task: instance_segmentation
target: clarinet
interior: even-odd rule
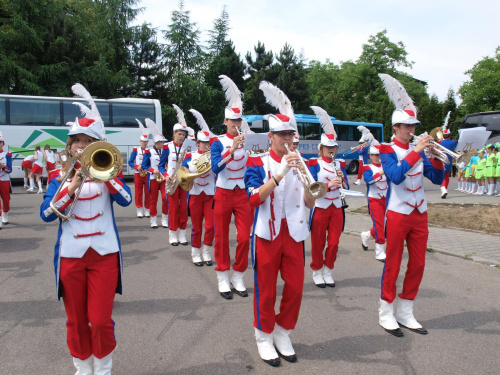
[[[349,207],[345,199],[345,195],[344,195],[342,186],[340,186],[339,189],[340,197],[343,210]],[[336,163],[335,159],[335,155],[332,151],[332,153],[330,153],[332,158],[332,163],[334,167],[335,175],[335,177],[340,177],[337,173]]]

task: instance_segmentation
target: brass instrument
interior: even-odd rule
[[[340,197],[343,210],[349,207],[345,199],[345,195],[344,195],[342,186],[340,186],[339,189]],[[335,177],[342,177],[338,175],[335,162],[335,153],[331,152],[332,163],[333,163],[335,173]]]
[[[447,164],[451,163],[450,162],[447,155],[449,155],[456,159],[456,162],[459,163],[463,162],[468,165],[472,156],[472,154],[465,153],[461,155],[450,150],[444,147],[435,141],[429,141],[432,145],[432,149],[438,156],[434,155],[437,159],[443,161],[443,163]],[[438,141],[443,141],[444,137],[443,131],[441,127],[437,127],[432,129],[429,135],[431,135],[434,139]],[[417,139],[420,137],[413,134],[409,133]]]
[[[192,163],[195,168],[196,172],[194,173],[190,173],[189,169],[185,167],[181,166],[177,171],[177,178],[179,186],[185,191],[189,191],[193,188],[194,180],[199,177],[207,173],[211,170],[211,159],[210,150],[201,155],[198,159],[194,160]]]
[[[361,149],[369,145],[369,142],[365,142],[358,145],[359,146],[351,147],[349,152],[348,150],[344,155],[349,155],[360,150]]]
[[[299,152],[293,150],[299,157],[299,164],[303,167],[303,171],[300,169],[298,164],[296,168],[299,180],[301,181],[304,187],[305,192],[307,196],[313,199],[318,199],[324,196],[328,189],[327,185],[323,182],[315,181],[309,171],[302,157]],[[291,152],[287,143],[284,144],[289,154]]]
[[[67,162],[72,162],[62,181],[57,191],[54,195],[49,205],[52,211],[65,222],[70,219],[72,212],[87,178],[89,178],[96,182],[105,182],[113,179],[118,176],[122,168],[123,162],[123,158],[121,153],[116,146],[104,141],[100,141],[89,144],[84,150],[79,150],[78,156],[70,152],[69,159]],[[56,208],[54,203],[73,169],[78,161],[81,165],[80,171],[84,176],[80,185],[76,191],[75,196],[66,216]]]
[[[185,155],[187,151],[186,147],[181,153],[178,158],[176,162],[176,164],[171,176],[170,181],[166,183],[166,185],[165,189],[167,193],[167,194],[172,195],[174,194],[176,189],[179,184],[179,181],[177,173],[180,168],[182,165]]]
[[[139,172],[140,177],[142,177],[146,176],[147,172],[147,171],[143,169],[142,168]]]

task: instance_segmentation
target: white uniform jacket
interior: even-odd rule
[[[101,255],[120,252],[120,264],[121,266],[121,254],[120,243],[116,226],[112,204],[115,200],[121,206],[127,206],[132,202],[131,191],[121,178],[117,177],[113,180],[103,183],[89,181],[85,182],[74,208],[71,218],[67,221],[60,220],[58,238],[55,248],[54,264],[56,272],[56,282],[59,296],[59,280],[60,258],[81,258],[90,247]],[[40,214],[42,219],[48,223],[58,218],[50,207],[50,203],[60,185],[56,178],[52,178],[47,192],[44,196]],[[56,199],[54,205],[62,212],[66,214],[73,201],[74,196],[70,197],[68,193],[68,184],[72,180],[68,179]],[[116,292],[121,293],[121,283],[120,281]],[[122,268],[120,267],[120,276]]]
[[[244,176],[245,176],[246,165],[248,156],[244,147],[244,145],[240,145],[233,155],[230,154],[230,149],[233,143],[234,136],[228,133],[224,134],[226,135],[211,139],[211,163],[213,172],[217,175],[216,182],[216,186],[225,189],[232,190],[236,187],[245,188]]]
[[[145,152],[148,148],[145,149],[141,147],[134,147],[128,162],[129,166],[135,170],[135,173],[140,173],[139,169],[142,168],[142,164],[144,157]]]
[[[0,181],[10,181],[10,175],[9,175],[12,171],[12,154],[8,152],[1,150],[0,153],[0,163],[5,165],[4,166],[4,167],[0,169]]]
[[[183,145],[176,145],[173,141],[168,143],[163,146],[163,152],[160,161],[159,166],[159,170],[165,178],[172,175],[177,163],[177,158],[180,157],[183,151]],[[191,154],[187,151],[183,159],[191,158]]]
[[[342,159],[336,159],[334,167],[331,159],[323,157],[318,158],[313,158],[309,159],[308,164],[311,174],[315,181],[323,182],[327,184],[337,176],[336,169],[340,169],[342,172],[341,177],[343,181],[342,187],[349,189],[349,187],[345,169],[345,161]],[[334,186],[329,188],[326,194],[322,198],[316,199],[315,206],[324,209],[328,208],[332,203],[337,208],[342,208],[342,203],[340,197],[340,193],[339,186]]]
[[[190,195],[200,195],[203,191],[206,195],[213,196],[215,191],[215,174],[210,168],[209,172],[195,179],[193,183],[193,188],[189,192]],[[185,158],[183,164],[192,173],[197,173],[193,162],[201,157],[204,154],[198,150],[192,154],[190,158]]]
[[[380,173],[383,172],[382,164],[373,164],[363,165],[363,177],[367,185],[367,196],[370,198],[380,199],[386,197],[388,187],[386,175]]]
[[[403,214],[408,215],[416,208],[422,213],[427,210],[427,205],[423,185],[423,179],[424,175],[435,184],[440,185],[443,181],[445,172],[443,162],[433,158],[429,161],[423,152],[419,154],[414,151],[415,145],[411,144],[406,145],[395,139],[392,144],[382,144],[380,149],[381,161],[389,186],[387,196],[387,210],[393,211]]]

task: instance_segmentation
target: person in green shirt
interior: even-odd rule
[[[485,151],[482,149],[478,151],[479,158],[475,171],[475,180],[477,181],[478,185],[478,191],[474,194],[477,195],[483,195],[485,192],[485,170],[486,164]]]
[[[494,147],[492,143],[486,146],[487,157],[486,155],[485,175],[487,182],[488,190],[487,195],[491,196],[494,194],[495,182],[496,182],[495,173],[496,168],[497,164],[497,157],[494,151]]]

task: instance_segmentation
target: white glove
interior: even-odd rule
[[[282,178],[284,178],[290,169],[290,167],[286,164],[288,164],[284,157],[283,157],[281,161],[280,168],[276,174]]]

